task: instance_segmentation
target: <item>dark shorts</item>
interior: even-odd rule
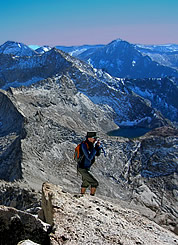
[[[94,187],[96,188],[99,184],[97,180],[95,178],[89,171],[88,169],[78,168],[78,172],[82,175],[82,183],[81,187],[88,188],[89,186]]]

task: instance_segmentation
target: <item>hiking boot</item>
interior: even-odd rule
[[[85,194],[86,190],[86,188],[84,187],[81,188],[81,193],[82,195]]]
[[[96,191],[96,187],[91,187],[90,191],[90,195],[93,196],[94,196]]]

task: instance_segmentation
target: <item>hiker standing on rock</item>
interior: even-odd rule
[[[97,188],[99,184],[97,180],[95,178],[90,172],[90,169],[92,165],[95,161],[95,156],[99,156],[101,152],[100,142],[96,140],[96,132],[87,132],[86,140],[81,143],[80,152],[81,150],[82,155],[81,159],[78,163],[78,171],[81,175],[82,177],[81,194],[85,194],[87,188],[90,186],[90,195],[95,195],[96,189]]]

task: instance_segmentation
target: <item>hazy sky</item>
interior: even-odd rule
[[[178,43],[178,0],[0,0],[0,45],[9,40],[21,42],[26,44],[47,45],[51,46],[60,45],[70,46],[71,45],[94,44],[106,44],[116,39],[120,38],[131,43],[152,44],[157,44]]]

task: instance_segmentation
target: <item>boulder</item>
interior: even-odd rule
[[[36,243],[35,243],[30,240],[25,240],[20,242],[16,245],[41,245]]]
[[[13,245],[23,240],[29,239],[34,242],[45,245],[49,244],[48,231],[49,233],[50,226],[41,221],[40,219],[35,216],[25,212],[10,207],[0,206],[0,244]]]

